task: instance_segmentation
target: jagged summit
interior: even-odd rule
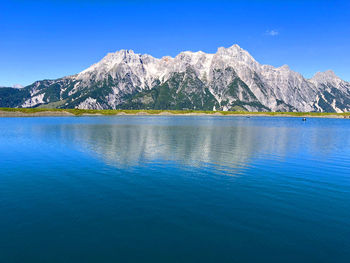
[[[113,53],[109,53],[99,62],[93,65],[80,73],[83,73],[95,70],[100,67],[104,68],[104,71],[108,71],[110,69],[114,66],[121,63],[153,63],[157,62],[160,63],[163,61],[170,62],[174,60],[194,60],[202,57],[206,57],[208,59],[216,55],[228,56],[233,59],[234,58],[238,59],[241,57],[249,57],[249,59],[254,60],[252,56],[248,52],[244,50],[236,44],[227,48],[223,47],[219,47],[216,54],[206,53],[202,51],[195,51],[197,52],[189,51],[184,51],[180,53],[174,57],[169,56],[165,56],[159,59],[147,54],[142,54],[136,53],[132,50],[127,50],[123,49]]]
[[[341,79],[335,74],[333,70],[328,70],[324,72],[318,72],[313,76],[312,80],[323,83],[328,82],[341,81]]]
[[[223,110],[276,111],[350,111],[350,84],[342,80],[331,71],[316,74],[312,79],[306,79],[300,74],[292,70],[286,65],[277,68],[267,65],[262,65],[253,58],[248,52],[236,44],[229,47],[219,47],[216,53],[212,54],[201,51],[184,51],[174,57],[168,56],[157,58],[147,54],[139,54],[131,50],[124,49],[108,54],[101,60],[78,74],[55,80],[38,81],[18,91],[15,96],[15,100],[8,99],[14,94],[3,89],[0,99],[0,106],[35,107],[43,104],[63,108],[112,109],[120,108],[133,109],[190,109]]]
[[[217,52],[217,53],[222,52],[228,51],[233,52],[246,52],[245,50],[241,48],[238,44],[233,44],[232,46],[228,47],[218,47]]]
[[[78,78],[85,79],[90,78],[92,73],[100,79],[104,77],[115,77],[116,69],[124,68],[128,67],[133,73],[139,76],[146,75],[147,78],[155,79],[156,78],[166,77],[170,72],[183,71],[188,67],[193,67],[196,72],[209,78],[211,67],[215,67],[219,68],[225,66],[234,67],[238,64],[245,64],[250,67],[256,68],[258,64],[250,54],[237,45],[232,46],[227,48],[219,47],[217,53],[213,54],[200,51],[195,52],[189,51],[185,51],[180,53],[174,57],[168,56],[159,59],[147,54],[144,55],[136,53],[132,50],[121,50],[114,53],[109,53],[99,62],[78,74]]]

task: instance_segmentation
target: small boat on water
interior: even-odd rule
[[[305,116],[303,119],[302,117],[302,121],[306,121],[306,120]]]

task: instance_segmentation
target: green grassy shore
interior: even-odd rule
[[[300,117],[320,117],[343,118],[350,118],[350,113],[329,113],[307,112],[258,112],[236,111],[208,111],[186,110],[94,110],[72,109],[56,109],[34,108],[0,108],[0,116],[6,117],[7,116],[66,116],[70,115],[74,116],[95,115],[211,115],[236,116],[277,116]]]

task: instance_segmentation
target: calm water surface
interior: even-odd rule
[[[136,117],[68,117],[0,118],[0,262],[229,262],[350,262],[350,120],[332,119],[310,119],[303,123],[300,118],[244,117]]]

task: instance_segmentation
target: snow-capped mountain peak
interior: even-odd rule
[[[332,70],[328,70],[324,72],[318,72],[315,74],[311,80],[312,80],[319,83],[330,83],[342,81]]]
[[[120,50],[113,53],[109,53],[100,61],[74,76],[69,76],[56,80],[37,81],[33,84],[22,89],[18,96],[23,96],[22,104],[14,106],[31,107],[54,102],[61,107],[72,107],[93,109],[122,108],[135,108],[174,109],[190,108],[195,109],[220,110],[281,111],[350,111],[350,84],[342,80],[331,71],[319,72],[311,79],[306,79],[300,74],[292,70],[286,65],[275,67],[258,63],[248,52],[236,44],[227,48],[221,46],[215,54],[206,53],[202,51],[193,52],[189,51],[180,52],[176,57],[167,56],[156,58],[150,55],[136,53],[132,50]]]

